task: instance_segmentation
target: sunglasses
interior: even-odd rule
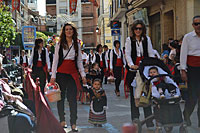
[[[135,30],[142,30],[142,28],[136,27]]]
[[[196,26],[200,26],[200,23],[192,23]]]

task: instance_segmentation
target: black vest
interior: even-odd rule
[[[136,41],[136,40],[131,37],[130,36],[131,42],[131,57],[134,64],[135,64],[137,56]],[[146,36],[142,38],[145,38],[142,40],[143,52],[143,56],[145,57],[149,57],[148,52],[148,44],[147,37]]]
[[[24,57],[20,56],[20,63],[22,66],[23,62],[23,58]],[[28,65],[28,60],[27,56],[25,56],[26,58],[26,62]]]
[[[37,65],[38,59],[39,57],[38,50],[34,49],[33,62],[33,67],[36,67]],[[44,48],[42,48],[41,58],[42,62],[42,65],[45,66],[46,64],[46,49]]]
[[[90,53],[89,56],[89,64],[92,64],[92,62],[94,55],[92,56]]]
[[[60,45],[59,51],[58,56],[59,54],[58,64],[57,68],[59,68],[61,65],[64,59],[65,54],[64,56],[63,53],[63,49],[62,45],[58,44],[59,45]],[[76,69],[77,67],[78,69],[77,64],[78,50],[77,52],[75,49],[75,55]],[[74,47],[74,46],[73,45],[73,47]]]
[[[114,48],[113,50],[113,63],[112,61],[113,65],[113,69],[114,68],[117,62],[117,56],[114,51]],[[123,61],[123,57],[124,59],[122,51],[120,48],[121,55],[121,59],[123,64],[124,64]]]
[[[103,64],[103,68],[106,68],[105,57],[105,53],[102,53],[102,58]],[[96,57],[96,61],[95,62],[99,64],[99,68],[100,66],[100,58],[99,54],[96,53],[95,55]]]

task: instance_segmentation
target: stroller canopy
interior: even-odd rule
[[[154,66],[158,68],[159,75],[160,74],[171,74],[170,70],[169,69],[164,63],[162,60],[156,58],[148,57],[149,58],[144,58],[141,62],[139,66],[139,70],[141,77],[143,81],[148,80],[150,78],[149,75],[149,68],[153,67]]]

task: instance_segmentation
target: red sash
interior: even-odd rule
[[[145,57],[143,56],[141,57],[137,57],[136,60],[135,65],[139,65],[141,60]]]
[[[70,74],[73,78],[75,81],[77,88],[79,91],[83,89],[82,88],[80,82],[79,75],[77,69],[76,70],[75,60],[64,60],[62,64],[57,70],[57,72],[61,73]]]
[[[189,66],[196,67],[200,67],[200,56],[192,56],[188,55],[187,58],[187,63]]]
[[[118,58],[116,64],[116,66],[121,67],[123,66],[123,63],[121,58]]]
[[[100,61],[100,67],[103,68],[103,61]]]
[[[23,63],[22,65],[23,67],[27,67],[29,65],[27,63]]]

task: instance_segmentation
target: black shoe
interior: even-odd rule
[[[71,132],[78,132],[78,129],[76,128],[71,130],[73,131]]]

